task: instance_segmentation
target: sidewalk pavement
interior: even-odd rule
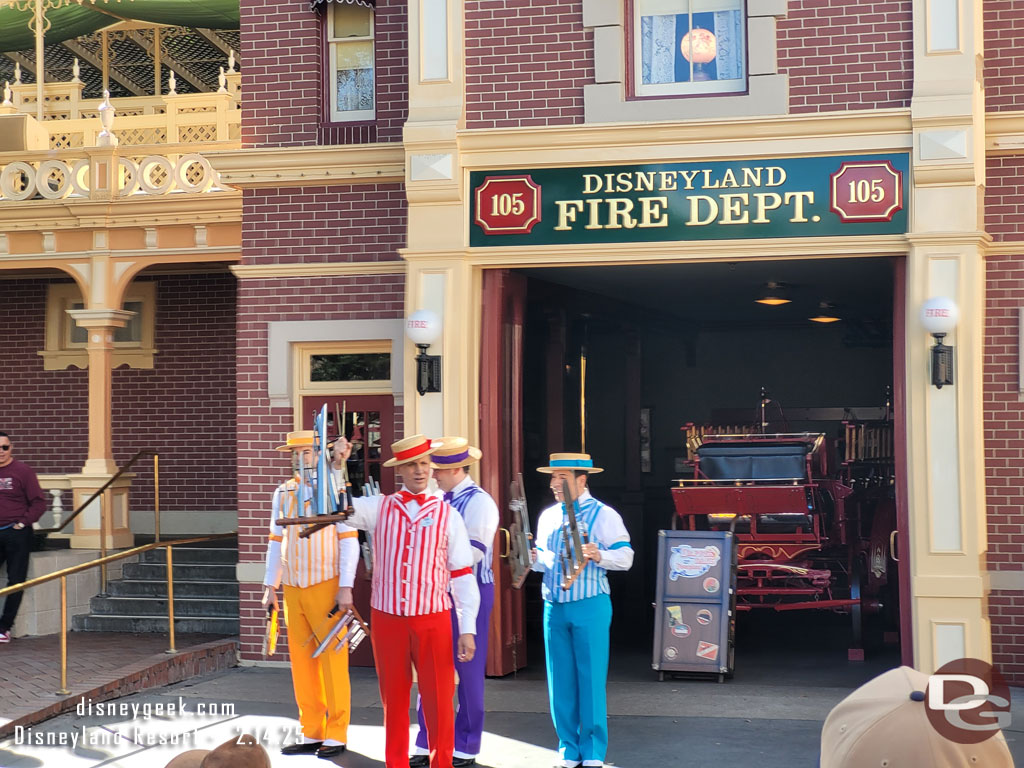
[[[645,768],[670,765],[679,768],[718,768],[735,765],[755,765],[759,768],[814,768],[817,764],[820,727],[831,707],[877,670],[861,665],[819,671],[810,666],[802,676],[741,675],[726,683],[672,680],[659,683],[646,676],[617,674],[609,682],[610,744],[607,763],[624,768]],[[311,756],[284,757],[279,748],[293,740],[298,730],[288,668],[282,667],[242,667],[116,700],[123,711],[97,716],[69,713],[16,733],[15,737],[0,743],[0,767],[17,768],[56,766],[63,768],[162,768],[174,755],[192,748],[211,748],[244,732],[254,735],[269,751],[274,768],[309,768],[331,764]],[[495,768],[547,768],[557,757],[543,676],[535,671],[521,676],[487,681],[487,720],[480,765]],[[332,762],[347,768],[382,768],[384,742],[379,694],[372,669],[353,668],[352,700],[354,705],[348,752]],[[1023,716],[1005,732],[1016,760],[1024,767],[1024,720]],[[1014,689],[1013,714],[1024,710],[1024,690]]]
[[[10,644],[0,645],[0,737],[7,736],[16,725],[27,725],[68,710],[83,696],[96,699],[126,694],[229,668],[235,664],[237,653],[237,638],[220,638],[206,634],[181,634],[176,637],[177,654],[167,654],[168,635],[85,632],[73,632],[68,634],[68,660],[67,683],[70,694],[60,696],[60,635],[14,639]]]

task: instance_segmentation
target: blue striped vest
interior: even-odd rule
[[[565,552],[565,545],[562,533],[563,528],[559,525],[549,537],[546,546],[548,550],[555,553],[555,568],[545,570],[542,585],[542,598],[550,602],[563,603],[575,601],[610,593],[606,570],[589,561],[569,590],[562,590],[563,567],[562,556]],[[602,503],[592,497],[580,500],[577,521],[581,536],[590,532],[604,507]],[[568,517],[563,511],[563,525],[568,523]]]

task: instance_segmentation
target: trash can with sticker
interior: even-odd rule
[[[733,533],[726,531],[700,531],[660,530],[658,536],[658,562],[653,660],[652,667],[659,672],[659,680],[672,673],[705,673],[717,676],[720,683],[732,675],[734,667],[735,608],[736,590],[736,553]]]

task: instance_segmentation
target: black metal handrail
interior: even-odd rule
[[[117,480],[126,472],[142,457],[146,455],[151,455],[156,456],[157,452],[153,449],[143,449],[138,452],[103,485],[84,502],[75,509],[68,518],[62,521],[60,525],[52,528],[40,529],[35,529],[35,534],[47,534],[59,532],[75,519],[79,514],[98,498]]]

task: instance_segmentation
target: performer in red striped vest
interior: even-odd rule
[[[419,434],[392,444],[393,457],[384,466],[394,466],[405,487],[391,496],[353,498],[353,512],[347,520],[349,526],[373,532],[374,558],[371,598],[371,635],[384,711],[386,768],[409,768],[409,713],[412,672],[415,665],[427,733],[431,768],[452,768],[454,732],[455,655],[462,662],[471,660],[475,652],[476,619],[480,598],[473,570],[474,558],[463,518],[445,501],[426,492],[431,475],[431,455],[440,445]],[[454,598],[459,630],[456,653],[454,653],[450,598]],[[350,446],[342,444],[342,454],[347,458]]]

